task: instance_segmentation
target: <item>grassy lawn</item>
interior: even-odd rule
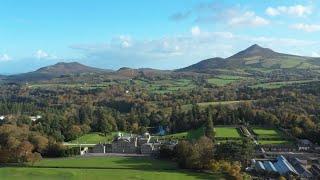
[[[254,127],[253,126],[252,130],[257,137],[258,141],[259,144],[264,145],[279,145],[289,144],[293,143],[289,140],[287,138],[282,132],[274,128],[273,128]]]
[[[191,131],[178,133],[162,136],[157,137],[160,139],[168,139],[177,140],[186,139],[190,140],[194,139],[198,139],[203,136],[204,136],[204,130],[203,128],[199,128],[195,130],[189,130]]]
[[[152,171],[138,170],[131,170],[109,169],[73,169],[63,168],[65,169],[51,168],[0,168],[0,179],[13,180],[51,180],[93,180],[111,180],[115,179],[120,180],[132,180],[130,179],[139,180],[177,180],[182,179],[186,180],[205,179],[228,179],[222,174],[206,174],[184,171],[156,170]]]
[[[175,164],[171,162],[146,158],[120,157],[79,157],[75,158],[51,159],[45,159],[38,163],[36,163],[34,167],[26,167],[22,168],[10,167],[0,168],[0,179],[18,180],[23,179],[31,180],[56,179],[73,179],[88,180],[93,179],[97,180],[102,179],[118,179],[122,180],[131,179],[188,179],[227,179],[227,177],[222,174],[207,174],[187,171],[179,169]]]
[[[35,164],[34,166],[51,167],[76,167],[80,168],[84,167],[89,168],[107,168],[128,169],[141,169],[145,170],[152,169],[157,169],[172,170],[177,169],[176,164],[171,162],[159,160],[152,159],[148,157],[71,157],[69,158],[49,159],[45,159]]]
[[[254,133],[260,138],[282,138],[282,136],[281,136],[279,131],[275,129],[263,128],[257,127],[253,127],[255,128],[252,128]]]
[[[86,134],[80,137],[75,140],[69,142],[67,143],[72,143],[89,144],[97,144],[101,142],[101,143],[108,142],[112,141],[115,135],[117,135],[118,132],[112,132],[111,134],[107,134],[107,136],[105,136],[101,133],[95,132],[96,133],[92,133]]]
[[[235,127],[215,127],[216,136],[214,137],[221,138],[239,138],[241,137],[238,131]]]

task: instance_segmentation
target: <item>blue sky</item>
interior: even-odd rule
[[[300,55],[313,56],[320,56],[320,18],[319,3],[315,0],[237,0],[218,1],[212,0],[163,0],[159,1],[139,0],[120,0],[114,1],[92,0],[57,0],[53,1],[33,0],[0,0],[0,68],[0,74],[11,74],[31,71],[43,66],[62,61],[76,61],[96,67],[111,69],[117,69],[124,66],[136,68],[143,67],[149,67],[163,69],[173,69],[189,65],[204,59],[216,56],[227,57],[253,44],[258,44],[282,52]]]

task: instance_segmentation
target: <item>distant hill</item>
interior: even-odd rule
[[[167,70],[161,70],[149,68],[144,68],[134,69],[126,67],[124,67],[112,73],[113,75],[114,76],[131,78],[135,77],[139,75],[142,76],[146,76],[150,77],[154,76],[165,75],[171,73],[171,71]]]
[[[244,50],[230,57],[225,59],[221,58],[215,58],[204,60],[192,65],[185,68],[180,69],[176,70],[179,72],[183,71],[187,71],[205,73],[209,73],[214,70],[221,69],[249,69],[253,68],[270,69],[305,69],[314,68],[318,69],[320,64],[319,58],[306,57],[286,54],[276,52],[268,48],[264,48],[256,44]]]
[[[91,67],[81,64],[77,62],[71,62],[69,63],[65,62],[61,62],[54,65],[43,67],[33,72],[26,73],[8,76],[6,80],[13,81],[22,81],[26,82],[31,81],[35,81],[48,80],[59,77],[65,75],[79,74],[88,73],[100,73],[109,72],[112,70],[107,70]]]
[[[186,72],[190,71],[192,72],[207,73],[207,72],[218,68],[222,68],[226,67],[226,60],[222,58],[217,57],[215,58],[207,59],[199,62],[190,66],[180,69],[176,70],[179,72]]]

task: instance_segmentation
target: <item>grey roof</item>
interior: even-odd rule
[[[259,170],[266,170],[262,162],[260,161],[259,160],[256,164],[256,168]]]
[[[263,164],[267,171],[272,172],[277,172],[277,170],[271,161],[267,161],[263,163]]]
[[[274,165],[277,170],[281,175],[286,174],[292,172],[290,173],[298,174],[298,173],[293,166],[289,163],[285,157],[281,155],[282,156],[277,157],[277,161],[278,162],[274,163]]]

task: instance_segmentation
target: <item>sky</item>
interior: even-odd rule
[[[163,0],[159,1],[141,0],[120,0],[114,1],[92,0],[56,0],[52,1],[34,0],[0,0],[0,74],[12,74],[32,71],[44,66],[50,65],[60,62],[71,62],[76,61],[91,66],[115,70],[122,67],[141,68],[174,69],[190,65],[204,59],[215,57],[227,57],[254,44],[270,48],[278,52],[308,56],[320,57],[320,1],[312,0],[229,0],[220,1],[214,0]]]

